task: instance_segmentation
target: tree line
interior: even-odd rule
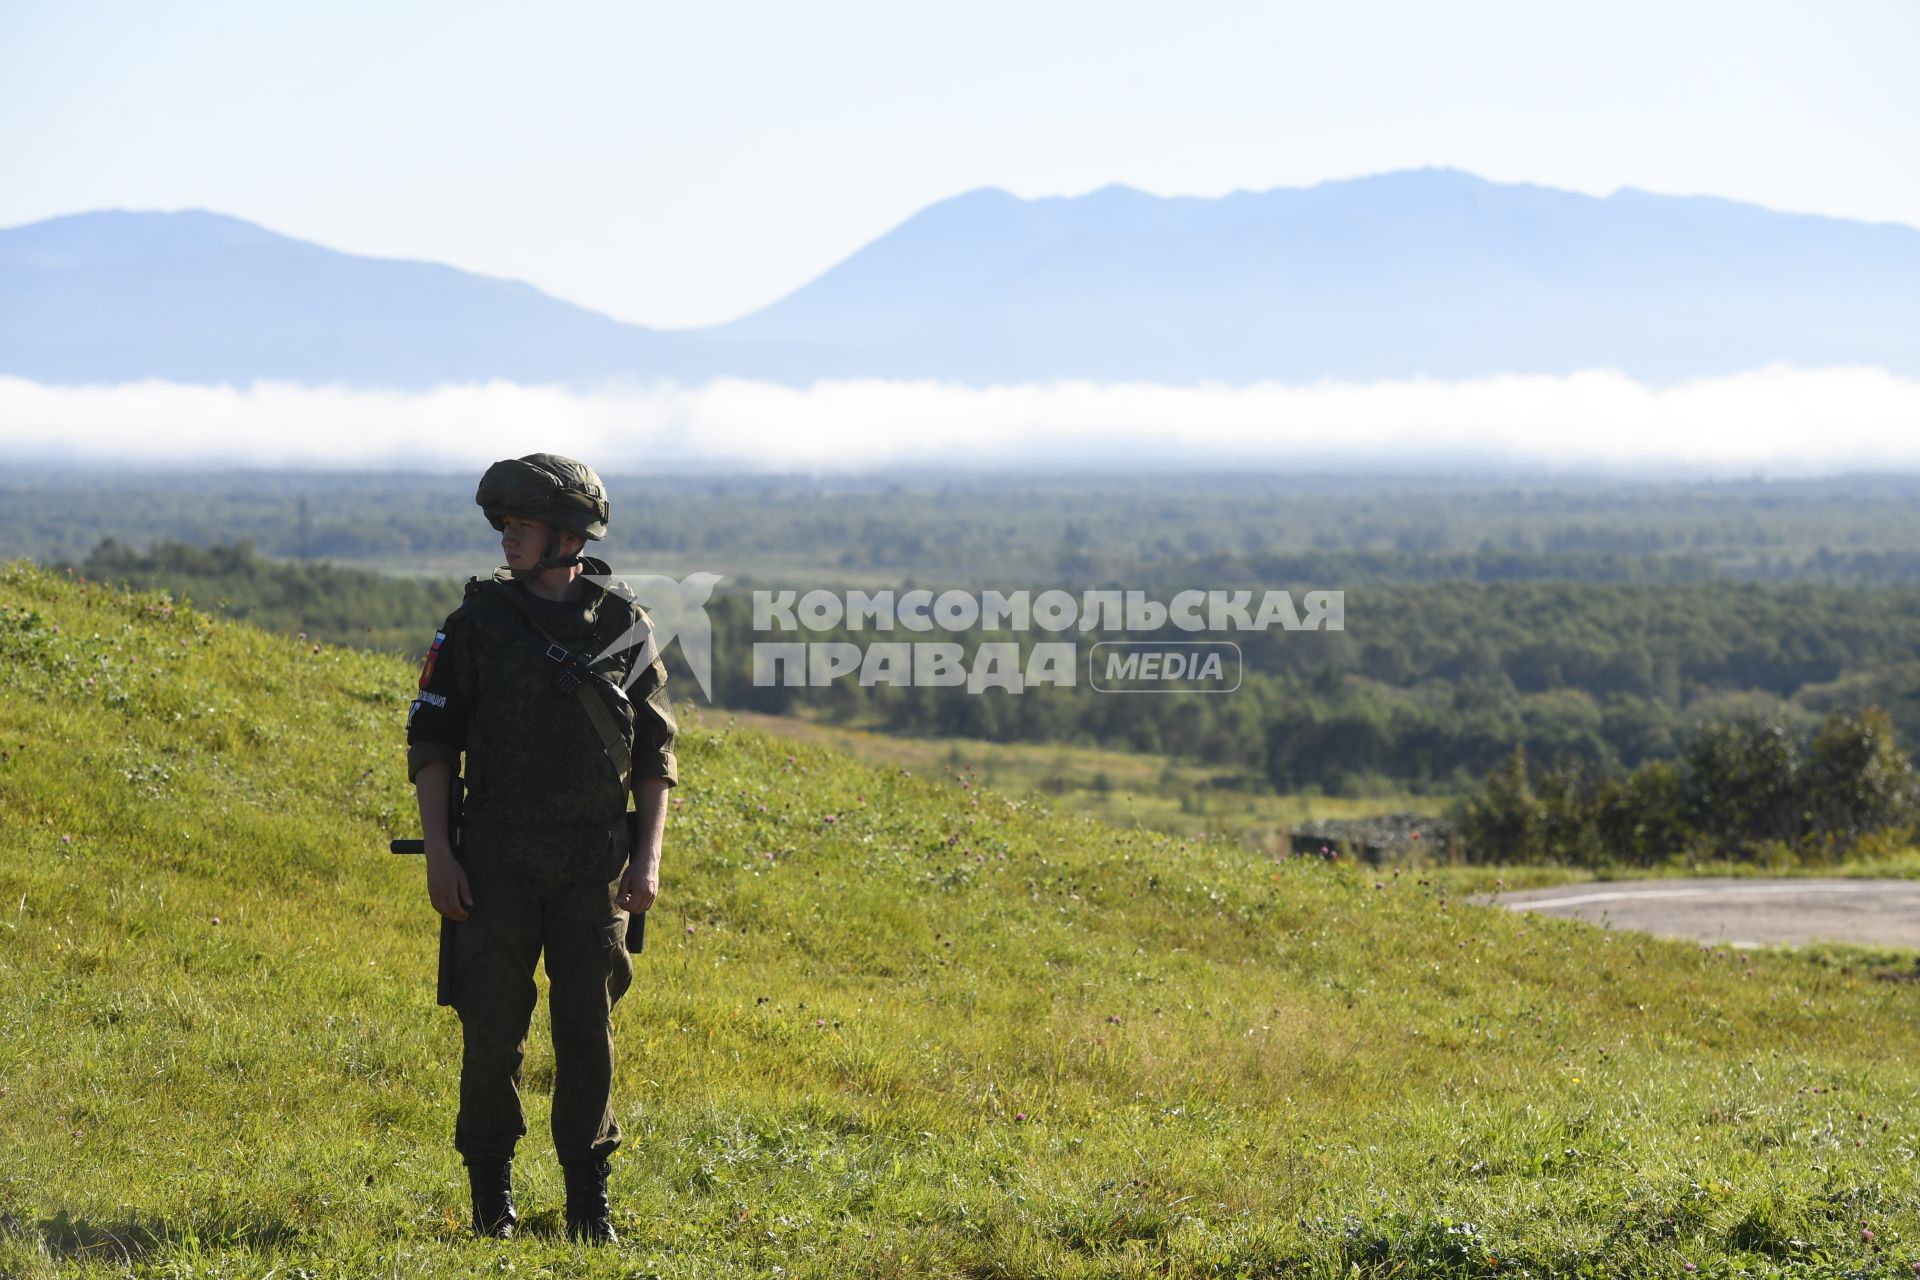
[[[1694,582],[1376,582],[1347,586],[1344,632],[1228,632],[1243,648],[1245,675],[1239,691],[1219,697],[1113,697],[1087,689],[1084,656],[1076,687],[970,694],[962,688],[860,686],[847,678],[820,689],[755,684],[753,650],[755,635],[748,592],[723,588],[711,602],[716,702],[775,713],[801,712],[903,734],[1104,745],[1231,767],[1281,790],[1349,794],[1410,789],[1465,794],[1518,746],[1534,761],[1566,761],[1594,774],[1678,758],[1704,722],[1749,714],[1769,716],[1807,737],[1829,713],[1880,706],[1903,741],[1920,732],[1920,587],[1859,588],[1715,579]],[[269,628],[340,643],[419,654],[461,594],[452,580],[395,578],[337,565],[267,560],[247,542],[209,548],[166,542],[143,552],[109,539],[71,568],[90,577],[160,588]],[[1035,639],[975,629],[949,638],[971,651],[983,642]],[[694,687],[675,647],[666,655],[682,697]],[[798,638],[866,642],[876,635],[839,629]],[[1297,588],[1342,586],[1338,580],[1267,580]],[[1074,633],[1083,655],[1107,632]],[[1218,585],[1218,578],[1182,575],[1179,585]],[[1194,639],[1169,627],[1160,639]]]
[[[1678,857],[1797,863],[1833,863],[1873,841],[1896,846],[1911,840],[1920,804],[1913,763],[1899,745],[1891,720],[1882,709],[1831,712],[1808,738],[1779,717],[1753,716],[1712,721],[1689,735],[1676,759],[1647,761],[1628,771],[1565,761],[1531,770],[1524,749],[1515,748],[1462,807],[1457,830],[1468,858],[1489,863],[1543,863],[1598,868],[1616,864],[1655,865]]]
[[[423,653],[435,627],[461,600],[461,586],[441,579],[407,579],[323,563],[288,563],[261,558],[250,541],[202,547],[180,542],[161,542],[143,551],[107,538],[80,561],[62,566],[86,577],[146,589],[162,589],[197,606],[282,633],[303,634],[320,641],[391,652]]]
[[[903,471],[864,476],[606,474],[614,511],[607,558],[620,570],[711,571],[767,582],[794,572],[813,576],[809,584],[933,581],[981,585],[1152,585],[1189,572],[1282,582],[1301,575],[1358,582],[1459,580],[1672,581],[1710,577],[1884,584],[1920,582],[1920,476],[1865,476],[1783,481],[1625,481],[1575,477],[1280,473],[976,475]],[[16,467],[0,480],[0,555],[76,563],[105,537],[139,547],[167,541],[205,546],[248,538],[269,558],[346,562],[405,573],[424,560],[490,562],[493,541],[473,505],[475,475],[300,471],[82,472]]]
[[[1920,590],[1717,581],[1704,583],[1592,584],[1537,582],[1426,584],[1383,583],[1347,591],[1344,632],[1233,632],[1245,656],[1240,690],[1220,697],[1108,697],[1080,688],[970,694],[962,688],[861,687],[847,678],[821,689],[754,684],[752,617],[745,596],[719,596],[713,604],[717,701],[775,713],[800,710],[915,735],[1091,743],[1242,767],[1284,791],[1316,788],[1345,795],[1392,789],[1466,790],[1518,745],[1536,760],[1568,759],[1597,770],[1675,756],[1701,720],[1750,711],[1771,714],[1805,733],[1829,710],[1886,706],[1898,731],[1911,740],[1920,727]],[[876,635],[837,628],[804,639],[864,643]],[[979,631],[956,637],[970,652],[983,642],[1034,639]],[[1083,653],[1106,634],[1078,635]],[[1196,638],[1168,628],[1159,639]]]

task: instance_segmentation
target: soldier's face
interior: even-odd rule
[[[544,521],[511,517],[502,521],[501,544],[507,567],[518,570],[530,569],[544,557],[551,526]]]

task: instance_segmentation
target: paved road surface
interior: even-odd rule
[[[1810,943],[1821,941],[1920,948],[1920,881],[1877,879],[1684,879],[1634,882],[1595,882],[1505,893],[1486,899],[1507,907],[1666,936],[1741,947]]]

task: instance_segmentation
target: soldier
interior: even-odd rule
[[[609,574],[605,562],[581,556],[586,541],[605,535],[610,506],[596,473],[579,462],[547,453],[494,463],[481,480],[475,500],[500,536],[507,564],[488,580],[474,579],[432,643],[409,717],[408,775],[416,788],[425,839],[429,895],[436,910],[452,922],[453,1004],[462,1022],[463,1052],[455,1144],[468,1168],[476,1233],[506,1239],[516,1225],[510,1161],[527,1128],[518,1088],[536,990],[533,970],[544,949],[555,1063],[551,1128],[565,1176],[567,1234],[592,1243],[614,1242],[607,1197],[608,1158],[622,1140],[609,1100],[613,1061],[610,1012],[632,979],[624,912],[645,912],[656,899],[667,790],[677,781],[673,718],[658,657],[630,680],[647,634],[646,616],[631,600],[582,576]],[[467,766],[465,816],[457,857],[447,815],[462,752]],[[638,814],[638,838],[629,836],[628,793]]]

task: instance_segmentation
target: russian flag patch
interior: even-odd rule
[[[435,637],[426,656],[423,668],[418,683],[420,689],[427,689],[433,674],[438,655],[445,638],[445,632],[436,632]]]

